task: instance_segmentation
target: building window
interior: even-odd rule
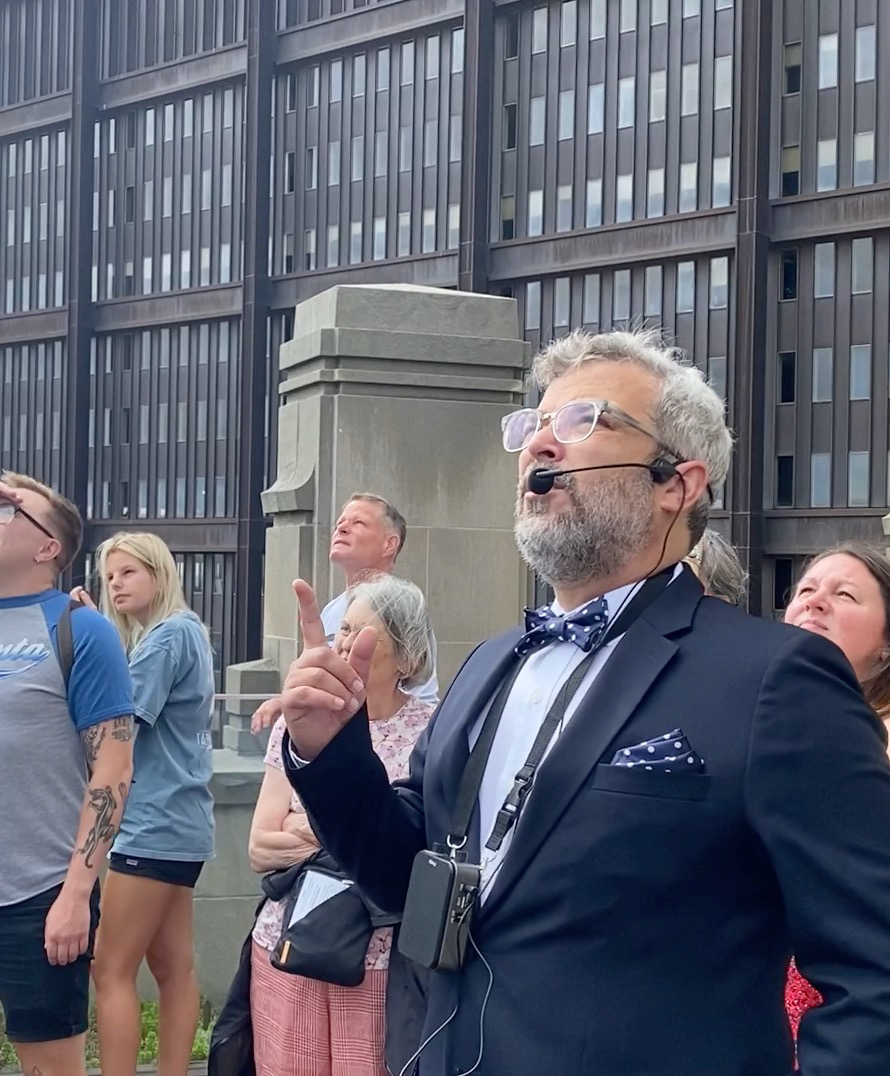
[[[621,33],[634,31],[636,27],[636,14],[637,0],[620,0],[620,22],[619,29]]]
[[[572,186],[570,185],[560,185],[557,189],[557,213],[556,228],[557,232],[564,232],[572,230]]]
[[[630,270],[617,270],[613,275],[613,307],[612,316],[613,324],[626,322],[630,319],[631,297],[631,277]]]
[[[533,11],[532,20],[532,53],[542,53],[546,52],[547,46],[547,32],[548,12],[548,8],[538,8]]]
[[[810,506],[816,508],[831,507],[831,453],[813,452],[811,459]]]
[[[779,403],[794,403],[796,395],[796,353],[792,351],[779,352],[778,358],[779,386]]]
[[[560,26],[560,47],[568,47],[576,44],[577,24],[577,5],[576,0],[563,0],[561,5]]]
[[[833,349],[829,347],[820,347],[813,350],[812,402],[828,402],[832,400],[833,376]]]
[[[582,319],[584,324],[598,324],[600,319],[600,274],[586,274],[584,278]]]
[[[814,256],[814,298],[826,298],[834,296],[835,280],[835,248],[833,243],[823,243],[815,245]]]
[[[791,598],[793,583],[793,561],[789,558],[776,558],[774,563],[773,582],[773,608],[778,611],[783,611]]]
[[[662,267],[657,265],[647,267],[645,271],[644,290],[644,312],[647,317],[660,317],[662,310]]]
[[[835,138],[819,140],[817,144],[817,179],[816,186],[818,191],[834,190],[837,186],[837,142]]]
[[[425,121],[424,132],[424,167],[434,166],[437,162],[438,138],[438,121],[435,119],[429,119]]]
[[[619,79],[618,88],[618,128],[629,128],[634,125],[635,115],[635,80],[634,75]]]
[[[316,146],[308,146],[306,152],[306,190],[313,190],[317,188],[318,168],[318,150]]]
[[[382,48],[377,50],[376,73],[376,88],[379,93],[389,89],[390,79],[390,52],[389,48]]]
[[[696,210],[698,202],[697,189],[697,162],[681,163],[680,171],[679,212],[692,212]]]
[[[783,57],[783,91],[785,95],[792,95],[799,94],[801,90],[801,42],[785,43]]]
[[[850,400],[866,400],[870,398],[871,382],[871,346],[868,344],[852,345],[850,351],[850,373],[849,394]]]
[[[406,125],[400,126],[399,137],[399,172],[410,172],[412,167],[413,145],[413,127]]]
[[[714,111],[732,107],[733,89],[733,71],[732,56],[721,56],[714,59]]]
[[[500,236],[501,240],[508,241],[515,238],[515,197],[511,195],[507,196],[503,196],[501,200],[501,219]]]
[[[682,7],[683,18],[688,18],[698,16],[700,13],[700,0],[683,0],[683,9]]]
[[[558,140],[567,140],[574,137],[574,114],[575,94],[574,90],[566,90],[559,93],[558,110]]]
[[[409,41],[402,44],[400,52],[400,85],[405,86],[413,84],[414,80],[415,51],[413,41]]]
[[[837,33],[821,35],[818,40],[818,86],[820,90],[837,86],[838,74],[838,37]]]
[[[529,114],[529,146],[543,145],[544,141],[545,125],[545,98],[542,96],[531,98]]]
[[[853,182],[855,186],[874,184],[875,172],[875,162],[874,149],[875,143],[873,131],[857,133],[854,137],[853,170]]]
[[[353,79],[352,94],[354,98],[364,96],[366,84],[366,57],[364,53],[353,55]]]
[[[351,142],[351,178],[353,182],[362,181],[364,174],[364,135],[357,135],[352,137]]]
[[[677,264],[676,293],[676,313],[692,313],[694,309],[695,285],[695,262],[687,261]]]
[[[780,298],[784,301],[797,299],[798,283],[798,254],[796,250],[786,250],[781,253],[780,276]]]
[[[453,203],[448,206],[447,248],[453,250],[458,248],[460,240],[460,204]]]
[[[327,267],[336,267],[339,263],[339,225],[329,225],[327,232],[327,246],[326,263]]]
[[[729,206],[731,198],[731,158],[727,156],[713,158],[712,169],[712,207],[716,208]]]
[[[304,231],[304,267],[306,271],[314,271],[317,265],[316,254],[316,229],[308,229]]]
[[[873,288],[873,249],[871,236],[853,240],[852,247],[851,281],[853,294],[863,294],[871,292]]]
[[[332,62],[330,68],[330,76],[329,99],[330,103],[335,103],[342,100],[342,79],[343,69],[342,60],[337,59]]]
[[[388,132],[384,130],[375,132],[375,152],[374,175],[378,178],[387,176],[388,139]]]
[[[710,259],[710,290],[709,305],[711,310],[727,308],[728,302],[728,257],[724,256]]]
[[[508,14],[504,22],[505,28],[505,60],[513,59],[518,57],[519,41],[519,20],[516,14]]]
[[[855,50],[855,79],[856,83],[874,80],[876,71],[876,46],[875,25],[860,26],[856,29]]]
[[[586,228],[600,227],[602,221],[602,179],[597,179],[587,180],[586,193]]]
[[[781,173],[781,197],[791,197],[799,194],[800,180],[800,145],[791,145],[783,148],[782,152]]]
[[[554,299],[553,322],[555,327],[562,327],[570,325],[570,282],[568,277],[561,277],[554,280]]]
[[[436,212],[434,208],[424,208],[422,218],[422,253],[428,253],[434,251],[436,244]]]
[[[708,383],[714,391],[725,403],[727,396],[727,363],[726,356],[710,356],[707,361],[707,379]]]
[[[314,64],[307,73],[307,107],[317,107],[319,103],[320,75],[320,67]]]
[[[665,173],[664,168],[649,169],[647,180],[647,217],[657,217],[664,215],[664,195]]]
[[[434,35],[426,39],[426,47],[425,51],[426,59],[426,65],[425,76],[426,80],[439,79],[440,44],[440,39],[438,35]]]
[[[352,221],[350,227],[350,243],[349,264],[359,264],[363,258],[363,230],[361,221]]]
[[[666,70],[650,72],[649,115],[650,122],[664,121],[666,114]]]
[[[531,281],[526,286],[525,325],[526,330],[537,329],[540,327],[541,293],[541,286],[539,281]]]
[[[530,237],[542,235],[543,229],[543,191],[539,189],[529,191],[528,198],[528,211],[527,234]]]
[[[688,116],[697,114],[698,110],[699,88],[699,66],[697,62],[682,64],[681,91],[681,116]]]
[[[794,457],[790,455],[778,455],[777,460],[776,483],[776,507],[792,507],[794,502]]]
[[[587,130],[589,135],[602,133],[604,128],[604,84],[596,83],[588,87],[588,123]]]
[[[653,26],[667,23],[668,13],[668,0],[650,0],[650,25]]]
[[[633,220],[633,174],[617,175],[616,186],[616,200],[615,219],[617,223]]]
[[[339,140],[329,141],[328,148],[328,186],[336,186],[340,184],[341,161],[341,144]]]
[[[386,217],[375,217],[373,223],[373,260],[383,260],[386,256]]]
[[[850,451],[848,458],[848,495],[847,502],[849,507],[868,507],[870,502],[869,489],[869,451]]]
[[[397,256],[403,256],[410,255],[411,249],[411,216],[409,211],[399,213],[398,218],[398,245]]]

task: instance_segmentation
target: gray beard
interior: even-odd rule
[[[521,483],[517,500],[514,533],[519,552],[530,568],[552,586],[573,585],[614,575],[632,558],[651,544],[654,534],[654,518],[651,500],[651,478],[641,472],[635,471],[599,479],[593,486],[581,492],[573,475],[565,475],[558,481],[571,497],[572,510],[552,515],[544,501],[524,502],[524,483]]]

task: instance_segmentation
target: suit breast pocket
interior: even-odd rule
[[[589,785],[592,790],[634,796],[646,796],[664,799],[695,801],[705,800],[709,792],[711,778],[705,774],[667,773],[598,763]]]

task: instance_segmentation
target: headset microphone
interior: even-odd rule
[[[650,463],[628,463],[596,466],[559,470],[555,470],[544,468],[534,468],[526,477],[526,490],[540,496],[550,492],[554,486],[556,479],[564,475],[586,471],[623,468],[639,468],[647,470],[656,484],[662,484],[678,473],[674,464],[664,459],[658,459]]]

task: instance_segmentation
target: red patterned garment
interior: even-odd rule
[[[785,999],[786,1009],[794,1038],[796,1039],[801,1018],[808,1010],[821,1004],[823,999],[817,990],[800,974],[792,960],[790,965],[786,984]]]

